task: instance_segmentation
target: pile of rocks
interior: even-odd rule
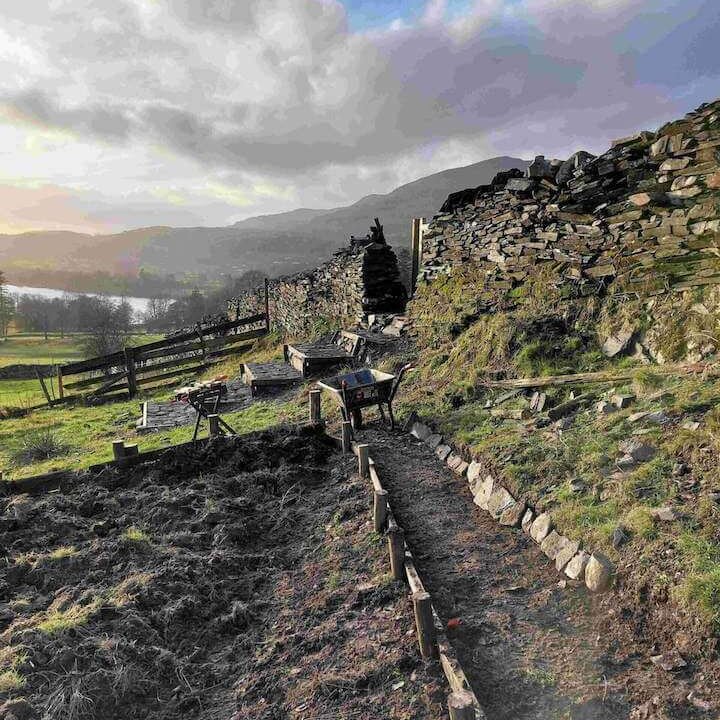
[[[600,286],[611,292],[651,295],[720,282],[720,261],[716,250],[720,237],[720,101],[714,101],[653,133],[645,132],[615,141],[607,152],[597,158],[582,150],[563,162],[538,156],[523,175],[519,170],[499,174],[491,184],[451,195],[425,231],[420,276],[426,280],[463,263],[472,262],[486,272],[488,288],[507,292],[533,275],[541,263],[552,269],[552,282],[567,289],[567,296],[595,294]]]
[[[292,336],[308,332],[320,318],[361,322],[367,313],[390,313],[403,311],[407,300],[406,290],[401,281],[397,258],[392,248],[385,243],[364,239],[352,239],[350,245],[335,252],[330,261],[311,271],[283,277],[271,281],[269,285],[270,322]],[[230,315],[258,312],[264,302],[263,290],[230,300]]]

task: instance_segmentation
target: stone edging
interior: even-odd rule
[[[614,565],[605,555],[582,549],[581,543],[560,534],[553,526],[551,515],[547,512],[537,513],[523,498],[515,498],[499,480],[488,474],[483,478],[482,465],[474,460],[466,460],[460,452],[427,424],[420,420],[416,413],[412,413],[406,424],[406,431],[435,451],[438,458],[443,462],[457,475],[466,478],[475,504],[490,514],[497,521],[506,527],[520,528],[539,545],[544,554],[554,563],[557,570],[572,581],[583,583],[591,592],[604,592],[612,586],[615,573]]]

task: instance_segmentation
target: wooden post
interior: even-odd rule
[[[345,454],[351,452],[352,432],[351,421],[342,421],[342,452]]]
[[[124,447],[124,457],[133,457],[139,455],[139,448],[137,444],[126,444]]]
[[[309,392],[309,416],[310,422],[316,424],[321,421],[321,391],[316,389]]]
[[[419,267],[421,251],[421,228],[422,218],[413,218],[411,230],[411,263],[410,294],[413,295],[417,284],[417,277],[419,273]]]
[[[60,365],[58,365],[56,370],[57,374],[58,392],[59,398],[60,400],[64,399],[64,391],[63,380],[62,369]]]
[[[374,490],[373,516],[375,532],[380,533],[384,531],[387,522],[388,500],[387,501],[388,491],[384,490]]]
[[[393,524],[388,530],[387,534],[391,568],[392,573],[394,580],[402,580],[404,577],[404,563],[405,557],[404,536],[404,532],[397,524]]]
[[[127,347],[124,351],[127,374],[128,389],[130,398],[134,397],[137,393],[136,371],[135,364],[135,349],[131,347]]]
[[[450,694],[448,698],[448,705],[450,720],[475,720],[475,710],[471,693],[461,690]]]
[[[125,455],[125,446],[124,441],[120,440],[116,440],[112,442],[113,456],[116,461],[117,460],[122,459]]]
[[[209,414],[208,417],[209,427],[209,431],[210,437],[216,437],[220,435],[219,416],[216,414]]]
[[[357,446],[358,450],[359,473],[361,478],[367,478],[369,475],[369,445],[365,444],[360,444]]]
[[[437,646],[430,594],[423,591],[413,593],[412,598],[419,646],[422,658],[427,660],[437,655]]]
[[[265,319],[266,331],[269,332],[270,330],[270,323],[269,300],[269,279],[265,277],[264,288],[265,314]]]

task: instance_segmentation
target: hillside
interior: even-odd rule
[[[10,283],[33,284],[33,270],[42,269],[45,283],[53,271],[98,272],[134,276],[140,268],[167,273],[206,273],[210,276],[235,271],[258,269],[277,275],[314,266],[323,260],[352,234],[364,235],[374,217],[380,217],[384,223],[386,236],[392,245],[408,243],[411,217],[432,216],[450,191],[461,187],[489,182],[496,172],[514,167],[525,168],[527,162],[516,158],[500,157],[445,171],[412,182],[384,195],[370,195],[349,206],[326,210],[300,209],[285,213],[250,218],[230,227],[212,228],[179,228],[159,227],[145,228],[109,235],[88,235],[65,232],[36,232],[17,235],[0,235],[0,262]],[[58,274],[59,283],[67,281]]]

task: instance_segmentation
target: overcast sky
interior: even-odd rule
[[[437,171],[499,155],[565,157],[576,149],[605,150],[612,138],[654,127],[720,95],[720,0],[6,0],[0,3],[0,233],[42,228],[105,232],[150,225],[223,225],[253,215],[305,207],[328,207],[345,204]]]

